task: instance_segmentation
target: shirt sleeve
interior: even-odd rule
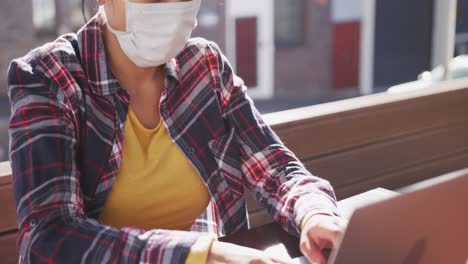
[[[318,215],[326,215],[333,216],[334,214],[330,212],[326,212],[325,211],[321,212],[312,212],[306,213],[306,215],[302,218],[301,223],[301,230],[303,230],[305,226],[305,225],[309,219],[313,216]]]
[[[237,140],[242,152],[241,165],[245,185],[252,191],[254,197],[273,217],[285,230],[294,235],[300,235],[301,221],[307,213],[313,213],[329,212],[335,215],[339,215],[336,205],[336,198],[332,187],[329,182],[310,173],[292,151],[287,148],[269,125],[265,123],[247,92],[247,88],[239,77],[235,75],[228,61],[215,43],[210,42],[208,56],[213,56],[218,58],[219,77],[222,94],[221,104],[224,115],[235,130]],[[212,57],[207,59],[212,62]]]
[[[9,82],[8,87],[12,113],[9,124],[10,148],[10,161],[12,169],[13,187],[18,216],[18,244],[20,259],[18,263],[184,263],[191,247],[201,234],[191,232],[160,230],[147,231],[134,228],[117,229],[104,225],[86,216],[83,207],[84,199],[80,184],[80,170],[77,160],[77,127],[74,109],[62,88],[46,74],[45,67],[41,67],[41,62],[35,64],[19,59],[11,63],[8,78]],[[66,74],[61,68],[56,74]],[[47,68],[50,72],[58,70]]]

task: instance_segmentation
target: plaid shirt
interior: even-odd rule
[[[336,212],[335,197],[329,182],[311,175],[264,121],[247,94],[242,80],[235,76],[229,64],[215,43],[198,38],[190,40],[180,54],[165,65],[166,85],[160,100],[160,110],[163,122],[173,141],[181,150],[205,182],[212,198],[207,209],[194,223],[191,232],[163,230],[143,230],[136,227],[117,229],[102,224],[97,220],[117,174],[122,156],[124,128],[130,97],[111,73],[106,61],[99,20],[95,17],[76,34],[65,35],[12,62],[9,71],[9,93],[12,109],[9,131],[10,139],[10,160],[13,172],[14,195],[17,206],[19,234],[18,243],[21,263],[184,263],[193,241],[207,232],[220,236],[247,229],[246,207],[243,197],[244,184],[253,192],[254,196],[285,229],[296,236],[300,233],[300,221],[307,212]]]

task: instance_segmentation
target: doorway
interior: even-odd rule
[[[238,76],[243,79],[248,89],[248,93],[252,98],[267,99],[272,98],[274,93],[274,85],[273,81],[274,63],[273,1],[269,0],[257,0],[253,1],[243,0],[226,0],[226,54]]]

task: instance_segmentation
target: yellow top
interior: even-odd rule
[[[189,230],[196,219],[206,208],[210,199],[210,195],[203,181],[184,155],[172,141],[165,128],[161,128],[162,121],[160,121],[156,128],[148,129],[143,126],[129,107],[124,133],[124,146],[120,168],[100,216],[100,222],[118,228],[126,226],[135,226],[146,230],[155,229]],[[193,247],[187,263],[192,257],[196,257],[196,263],[205,263],[210,243],[198,241]],[[200,244],[205,245],[200,252]]]

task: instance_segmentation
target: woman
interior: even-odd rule
[[[310,174],[263,120],[246,93],[246,88],[235,74],[215,43],[198,38],[188,39],[196,24],[196,17],[201,1],[97,0],[102,8],[77,34],[67,34],[13,61],[9,70],[9,93],[12,109],[9,132],[11,140],[10,151],[15,199],[17,203],[20,263],[287,263],[259,251],[217,241],[216,237],[247,229],[245,205],[242,195],[244,184],[252,191],[255,197],[290,234],[301,235],[301,251],[314,263],[325,263],[320,248],[335,245],[338,235],[344,231],[344,220],[338,217],[333,190],[328,182]]]

